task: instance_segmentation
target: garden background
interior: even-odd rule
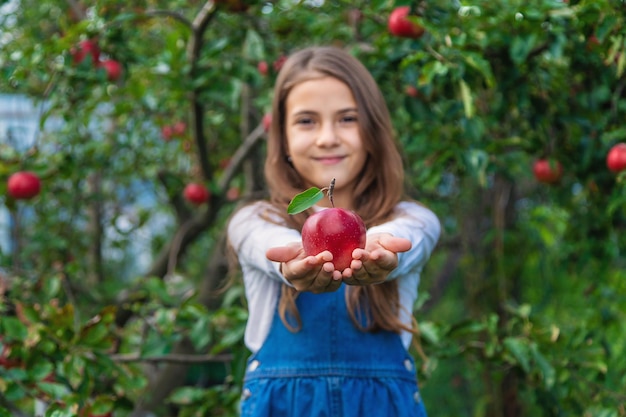
[[[2,221],[0,267],[0,416],[235,416],[247,351],[241,342],[247,313],[240,280],[229,272],[224,239],[225,221],[240,202],[263,195],[264,117],[269,111],[273,83],[283,58],[295,49],[315,43],[346,47],[372,71],[386,97],[405,159],[409,193],[436,211],[444,227],[441,240],[424,272],[415,311],[420,327],[422,352],[416,351],[422,394],[431,417],[626,416],[626,173],[608,169],[607,156],[612,147],[626,141],[626,4],[624,0],[345,1],[167,0],[1,0],[0,5],[0,191]],[[395,36],[388,31],[388,16],[401,5],[409,5],[413,22],[426,30],[418,39]],[[7,193],[7,179],[17,171],[33,171],[41,181],[41,190],[31,199],[15,199]],[[556,178],[535,177],[534,163],[546,159],[549,169],[562,169]],[[207,188],[209,198],[196,194],[196,204],[185,197],[184,188],[192,182]]]

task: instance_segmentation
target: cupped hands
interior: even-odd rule
[[[386,280],[390,272],[398,266],[398,253],[410,250],[411,242],[407,239],[395,237],[389,234],[381,233],[368,235],[365,249],[356,248],[352,254],[353,258],[349,268],[340,271],[336,270],[332,261],[332,254],[328,251],[324,251],[314,256],[306,256],[301,243],[293,243],[285,246],[269,248],[266,252],[266,256],[269,260],[281,263],[281,272],[286,280],[293,285],[296,290],[317,293],[337,291],[343,281],[349,285],[368,285],[381,283]]]

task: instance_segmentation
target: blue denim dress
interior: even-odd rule
[[[302,321],[302,326],[299,332],[289,332],[276,312],[267,338],[260,350],[251,356],[248,361],[241,400],[241,417],[352,417],[374,416],[387,417],[426,417],[426,412],[418,389],[414,361],[403,346],[399,335],[388,331],[362,332],[355,327],[348,314],[345,299],[345,284],[336,292],[320,294],[304,293],[299,294],[296,302]]]

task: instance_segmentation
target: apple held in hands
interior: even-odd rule
[[[310,216],[305,222],[302,229],[302,242],[304,250],[307,255],[314,256],[326,250],[332,252],[335,269],[342,271],[350,266],[352,259],[352,252],[357,248],[365,248],[366,240],[366,228],[361,218],[355,213],[349,210],[333,207],[318,212]]]
[[[322,210],[308,217],[303,225],[301,233],[303,248],[306,255],[313,256],[325,251],[330,251],[333,256],[333,263],[336,270],[342,271],[350,266],[352,259],[352,252],[357,248],[365,249],[366,239],[366,227],[359,215],[350,210],[334,207],[333,192],[335,180],[333,178],[328,189],[311,188],[295,196],[289,204],[288,209],[288,214],[296,214],[311,207],[323,198],[324,191],[328,190],[328,196],[333,207]]]

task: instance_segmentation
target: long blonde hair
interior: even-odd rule
[[[370,73],[360,61],[342,49],[325,46],[316,46],[301,50],[291,55],[284,64],[276,80],[272,106],[272,121],[270,126],[265,167],[265,174],[269,189],[271,202],[276,211],[290,227],[300,230],[310,211],[291,216],[286,214],[286,208],[292,197],[304,189],[302,178],[288,160],[285,121],[286,100],[292,88],[299,83],[321,75],[331,76],[345,83],[351,90],[358,107],[358,119],[360,134],[368,157],[353,194],[356,198],[354,209],[363,219],[368,228],[392,218],[395,205],[404,198],[404,175],[403,162],[394,136],[389,112],[381,91]],[[361,286],[351,286],[345,294],[349,313],[356,326],[369,332],[381,329],[397,332],[414,330],[399,319],[400,305],[397,280],[392,280],[379,285]],[[300,319],[295,302],[297,291],[283,284],[279,304],[279,314],[286,326],[295,332],[300,326]]]

